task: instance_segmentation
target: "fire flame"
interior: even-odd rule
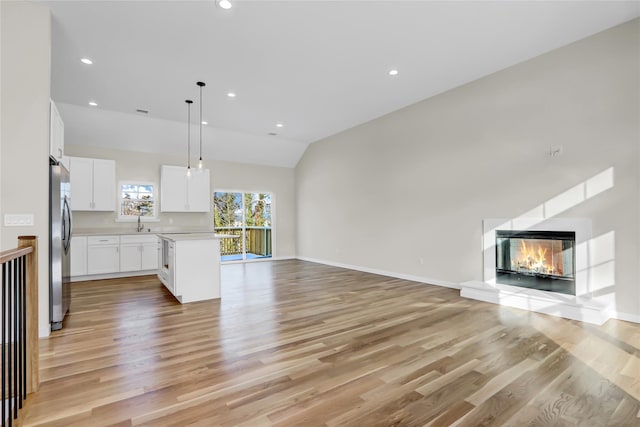
[[[549,249],[539,244],[533,243],[527,244],[525,239],[522,239],[517,258],[516,260],[512,260],[512,267],[518,270],[546,274],[563,275],[561,262],[556,266],[553,265],[552,255],[547,255]]]

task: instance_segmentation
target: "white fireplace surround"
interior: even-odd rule
[[[597,324],[602,324],[611,317],[610,311],[605,304],[592,298],[593,287],[590,282],[589,245],[592,235],[591,219],[579,218],[554,218],[548,219],[528,218],[506,219],[493,218],[483,220],[483,281],[462,282],[460,296],[494,303]],[[575,282],[576,296],[496,283],[495,236],[497,230],[567,231],[575,232],[575,261],[576,271]]]

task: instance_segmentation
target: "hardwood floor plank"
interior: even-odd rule
[[[40,341],[41,387],[27,402],[23,426],[279,426],[434,426],[521,425],[640,426],[640,325],[612,320],[600,327],[461,298],[456,290],[295,260],[222,266],[222,300],[180,305],[153,276],[73,283],[71,311],[61,330]]]

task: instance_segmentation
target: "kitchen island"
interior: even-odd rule
[[[168,290],[182,303],[186,303],[221,298],[220,283],[220,239],[228,237],[239,237],[235,236],[220,235],[212,233],[186,233],[184,234],[158,234],[160,245],[158,268],[158,277]]]

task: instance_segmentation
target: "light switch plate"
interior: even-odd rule
[[[4,226],[34,226],[34,214],[5,214],[4,219]]]

